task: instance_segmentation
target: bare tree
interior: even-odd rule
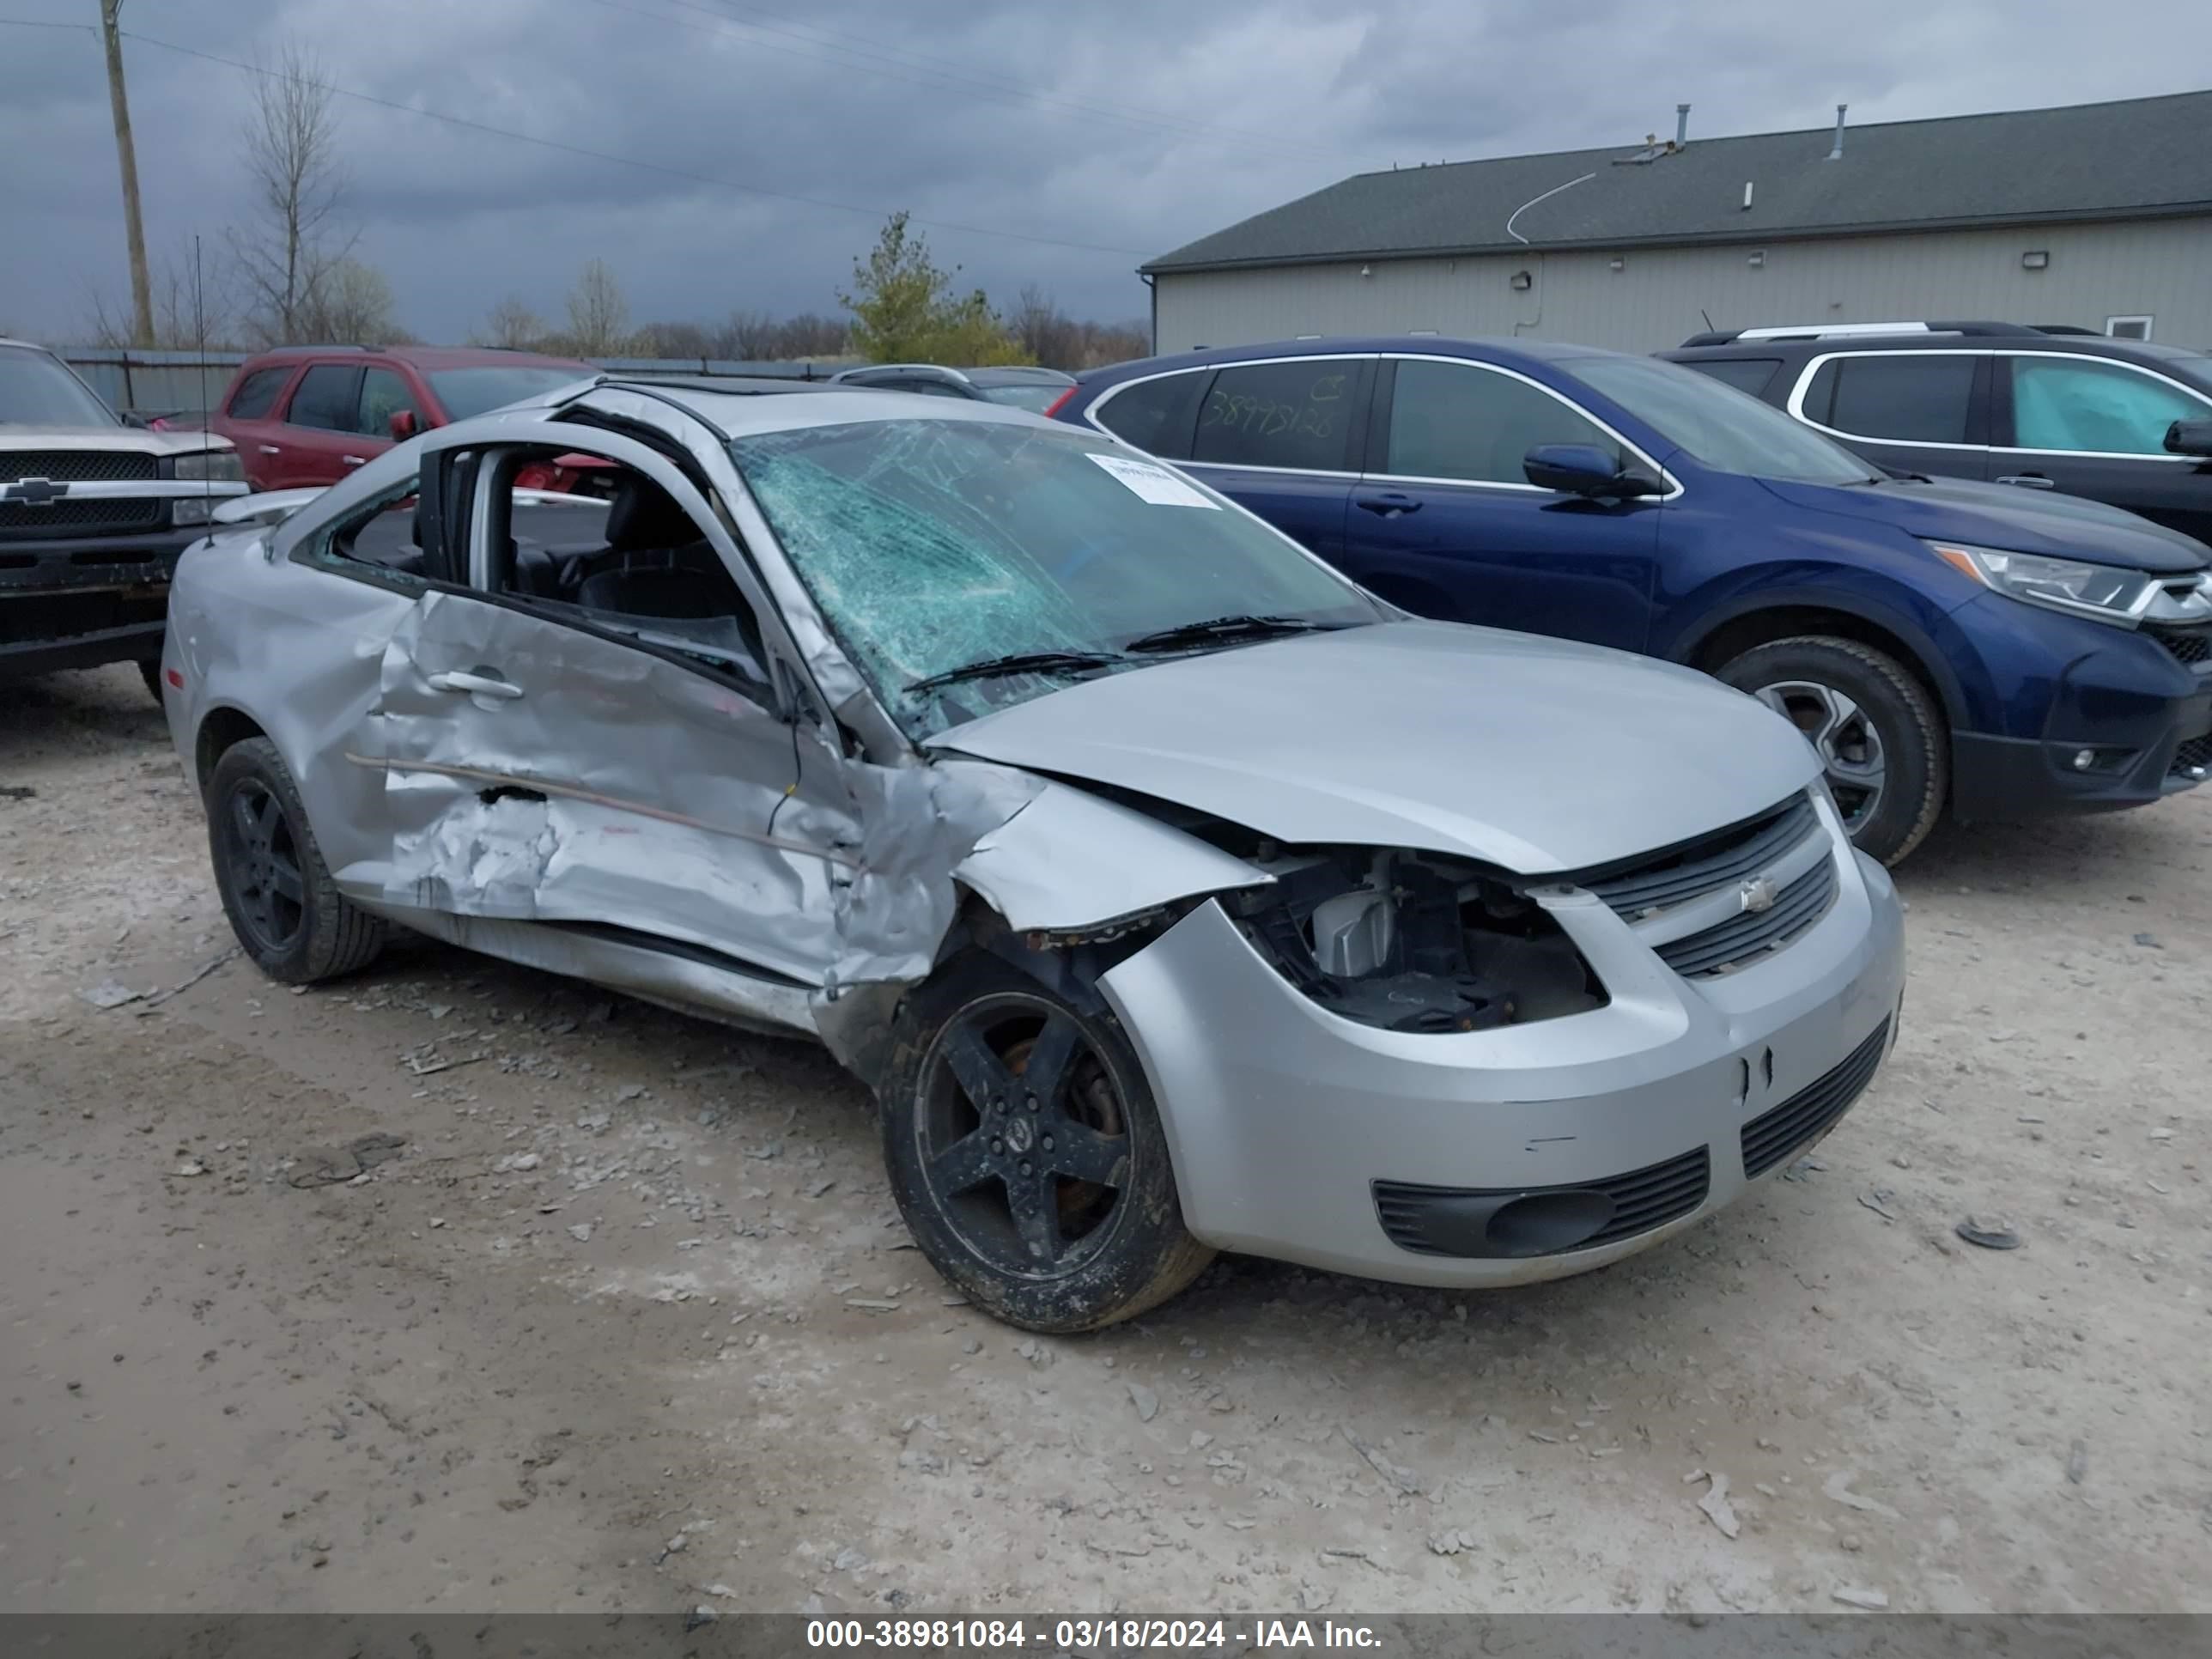
[[[1007,331],[1039,364],[1065,370],[1082,366],[1084,326],[1073,322],[1041,286],[1033,282],[1024,285],[1005,319]]]
[[[638,355],[672,359],[693,359],[703,361],[716,356],[714,331],[696,322],[669,321],[645,324],[630,341],[630,349]]]
[[[357,260],[344,258],[326,267],[301,319],[305,331],[318,340],[337,343],[377,344],[396,343],[401,332],[393,314],[394,299],[389,283],[378,270]]]
[[[774,350],[767,355],[795,359],[842,356],[850,349],[850,331],[845,319],[809,313],[792,318],[777,325]]]
[[[512,349],[530,349],[540,346],[550,331],[546,325],[518,295],[509,295],[492,307],[482,328],[476,331],[475,338],[483,344]]]
[[[142,344],[165,350],[189,350],[201,346],[224,347],[238,337],[237,303],[222,262],[197,261],[189,239],[174,252],[163,258],[149,275],[150,337],[141,337],[133,318],[120,307],[112,308],[104,295],[94,294],[88,331],[93,344],[117,348]]]
[[[628,306],[614,273],[604,261],[594,258],[586,264],[566,302],[569,321],[568,344],[575,355],[585,357],[618,356],[629,343]]]
[[[252,104],[242,134],[254,205],[252,219],[229,234],[233,255],[246,297],[253,331],[269,343],[303,340],[331,272],[350,254],[355,237],[344,230],[339,216],[348,182],[338,153],[333,88],[313,49],[295,40],[283,44],[272,59],[258,64]]]
[[[775,356],[781,351],[780,325],[765,311],[736,308],[713,333],[714,354],[719,357],[740,361],[764,361]]]

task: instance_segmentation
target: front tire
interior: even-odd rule
[[[285,984],[309,984],[356,971],[374,958],[386,941],[385,924],[349,903],[338,891],[322,857],[295,784],[273,742],[258,738],[239,742],[223,753],[210,775],[205,797],[213,868],[225,910],[241,946],[264,974]]]
[[[1946,721],[1926,688],[1895,658],[1854,641],[1829,636],[1801,636],[1774,641],[1747,651],[1721,667],[1717,678],[1755,696],[1797,726],[1817,752],[1855,847],[1888,866],[1899,862],[1929,833],[1948,796],[1948,739]]]
[[[1091,1330],[1141,1314],[1188,1286],[1214,1254],[1184,1229],[1164,1127],[1133,1050],[1109,1012],[1080,1010],[1000,959],[979,951],[956,958],[908,997],[897,1018],[892,1060],[880,1095],[883,1145],[895,1198],[920,1249],[948,1280],[998,1318],[1030,1330],[1061,1334]]]
[[[137,665],[145,686],[156,704],[165,706],[161,663],[156,660],[141,660]]]

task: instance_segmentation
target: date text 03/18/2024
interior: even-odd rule
[[[1329,1648],[1372,1650],[1379,1646],[1379,1636],[1368,1626],[1324,1620],[1247,1618],[1233,1621],[1218,1619],[1066,1619],[1033,1622],[1018,1620],[813,1620],[806,1626],[806,1644],[810,1649],[1018,1650],[1031,1646],[1072,1653],[1237,1647],[1240,1649]]]

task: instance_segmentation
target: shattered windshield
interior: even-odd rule
[[[1043,695],[1092,673],[1130,672],[1159,657],[1127,654],[1129,643],[1191,623],[1248,612],[1326,628],[1380,621],[1373,602],[1277,533],[1161,465],[1100,439],[1022,424],[918,418],[817,427],[739,438],[730,447],[739,472],[839,641],[909,733],[924,738],[1000,706]],[[1012,658],[1011,670],[916,686],[955,671]],[[1232,648],[1242,641],[1198,639],[1192,649]]]

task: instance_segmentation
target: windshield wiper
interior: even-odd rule
[[[911,682],[903,689],[909,693],[969,680],[1025,673],[1106,667],[1126,659],[1117,653],[1073,650],[1046,650],[997,656],[957,666]]]
[[[1136,637],[1127,642],[1126,649],[1136,653],[1162,652],[1215,641],[1261,638],[1328,629],[1336,625],[1295,617],[1249,614],[1227,616],[1184,623]]]

